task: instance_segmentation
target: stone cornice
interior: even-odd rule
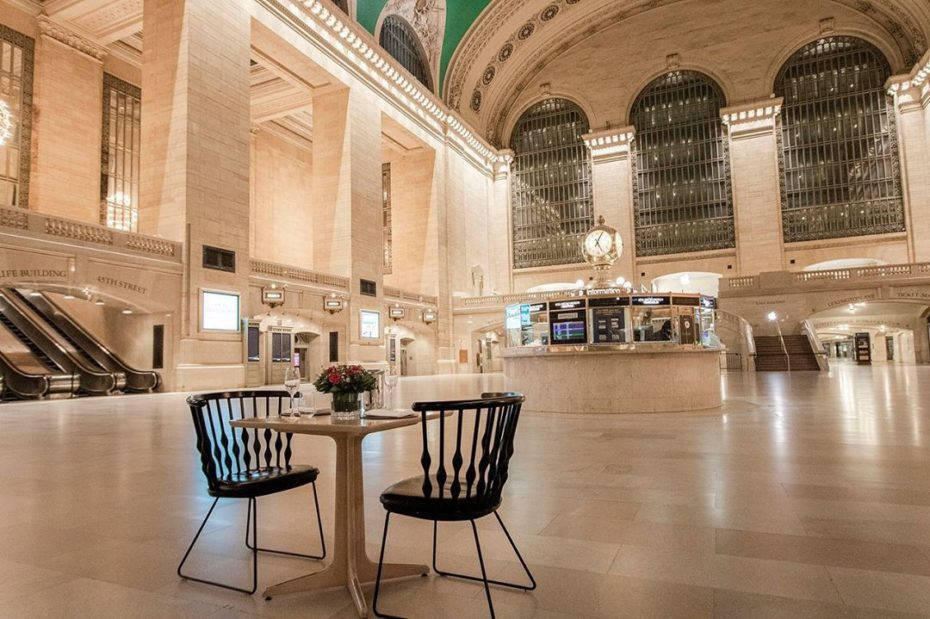
[[[596,162],[600,162],[629,157],[630,143],[635,134],[635,127],[630,126],[600,130],[582,135],[585,145],[591,150],[592,159]]]
[[[890,77],[886,83],[886,88],[889,95],[895,97],[895,102],[901,112],[911,109],[924,109],[930,105],[930,50],[928,50],[908,74],[895,75]]]
[[[322,38],[333,50],[341,55],[341,60],[386,96],[400,103],[412,116],[421,118],[440,128],[448,141],[490,173],[499,153],[484,141],[454,113],[450,110],[434,95],[427,90],[392,58],[382,50],[373,37],[340,11],[331,12],[321,0],[258,0],[259,4],[270,8],[287,23],[294,24],[303,35],[311,35]]]
[[[784,99],[780,97],[773,97],[758,101],[749,102],[720,109],[720,116],[723,123],[728,126],[731,139],[741,139],[753,137],[759,135],[771,134],[774,130],[776,125],[776,120],[780,112]]]
[[[44,36],[48,37],[74,49],[90,57],[99,62],[102,62],[107,53],[106,49],[102,46],[58,23],[45,16],[40,14],[36,19],[39,33]]]
[[[509,149],[505,149],[498,152],[498,158],[494,165],[494,170],[495,180],[503,180],[509,175],[514,157],[514,152]]]

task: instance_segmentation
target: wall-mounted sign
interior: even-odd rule
[[[345,307],[345,300],[340,297],[329,296],[324,298],[323,302],[323,306],[325,310],[332,314],[342,311]]]
[[[572,300],[549,302],[549,310],[564,310],[584,308],[586,307],[586,299],[576,299]]]
[[[435,309],[428,309],[423,311],[422,315],[422,319],[424,323],[429,324],[437,320],[438,315]]]
[[[505,309],[505,329],[521,329],[521,304],[514,304],[512,305],[508,305]]]
[[[671,301],[670,296],[632,296],[632,305],[637,306],[653,306],[670,305]]]
[[[262,288],[262,303],[273,307],[284,304],[285,300],[285,292],[283,289],[271,288]]]
[[[240,328],[239,294],[214,291],[201,291],[201,329],[207,331],[221,331],[238,332]]]
[[[609,287],[607,288],[595,288],[587,289],[586,293],[588,297],[594,296],[617,295],[625,294],[623,289],[614,287]]]
[[[536,303],[534,304],[528,304],[529,311],[531,314],[546,311],[547,308],[546,303]]]
[[[630,305],[630,296],[615,296],[613,297],[604,297],[589,299],[588,305],[593,308],[596,307],[611,307],[626,306]]]
[[[716,298],[712,297],[700,296],[700,306],[705,309],[717,309],[718,305]]]
[[[673,299],[673,304],[680,306],[698,306],[700,302],[699,298],[695,297],[691,297],[675,296]]]
[[[406,308],[402,307],[389,307],[389,317],[395,320],[404,319],[406,316]]]
[[[360,309],[360,337],[364,339],[380,339],[381,335],[380,322],[381,315],[379,311]]]

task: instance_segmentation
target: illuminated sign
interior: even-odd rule
[[[641,306],[653,306],[670,305],[670,296],[634,296],[632,299],[632,305]]]
[[[393,307],[389,308],[389,318],[396,319],[401,319],[405,318],[406,314],[406,308],[402,307]]]
[[[700,301],[701,307],[707,309],[717,309],[717,299],[713,297],[709,297],[701,296]]]
[[[364,339],[380,339],[381,335],[380,324],[380,312],[377,311],[360,309],[360,337]]]
[[[505,328],[510,329],[521,329],[521,305],[517,304],[507,306],[505,310]]]
[[[576,299],[574,300],[549,302],[549,310],[566,310],[584,308],[586,307],[586,299]]]
[[[423,311],[422,316],[422,320],[427,324],[436,321],[438,316],[435,309],[429,309]]]
[[[546,309],[546,303],[538,303],[534,304],[530,304],[528,305],[530,313],[535,313],[547,310]]]
[[[283,304],[285,300],[285,292],[280,289],[266,289],[262,288],[262,303],[273,306]]]
[[[239,294],[208,291],[202,291],[201,296],[201,330],[238,332],[240,328],[239,299]]]

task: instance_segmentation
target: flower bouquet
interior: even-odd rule
[[[334,365],[323,370],[313,383],[318,392],[332,394],[332,408],[335,419],[340,413],[357,414],[359,409],[358,395],[362,393],[373,390],[376,386],[376,380],[373,374],[359,365]]]

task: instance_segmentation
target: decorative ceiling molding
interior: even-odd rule
[[[494,144],[500,144],[501,132],[514,103],[547,65],[566,50],[592,35],[638,14],[687,0],[624,0],[606,3],[595,0],[574,0],[581,7],[590,7],[583,11],[578,7],[564,13],[560,7],[554,16],[550,10],[549,19],[560,25],[554,36],[539,38],[542,11],[561,6],[560,0],[552,0],[548,3],[531,0],[495,0],[481,15],[468,33],[451,60],[444,86],[444,99],[454,109],[463,110],[467,118],[474,115],[486,138]],[[904,61],[912,64],[927,47],[927,34],[930,30],[930,11],[911,5],[910,0],[830,0],[866,16],[880,28],[899,51]],[[508,37],[504,33],[522,18],[526,14],[526,22]],[[557,14],[582,16],[575,21],[558,19]],[[531,36],[536,45],[526,45]]]
[[[376,37],[380,36],[381,23],[389,15],[397,15],[403,18],[414,30],[425,53],[433,83],[438,85],[440,61],[446,20],[446,0],[388,0],[381,13],[375,32]]]
[[[106,48],[41,14],[37,18],[37,26],[40,34],[50,38],[81,52],[97,61],[102,62],[107,53]]]

